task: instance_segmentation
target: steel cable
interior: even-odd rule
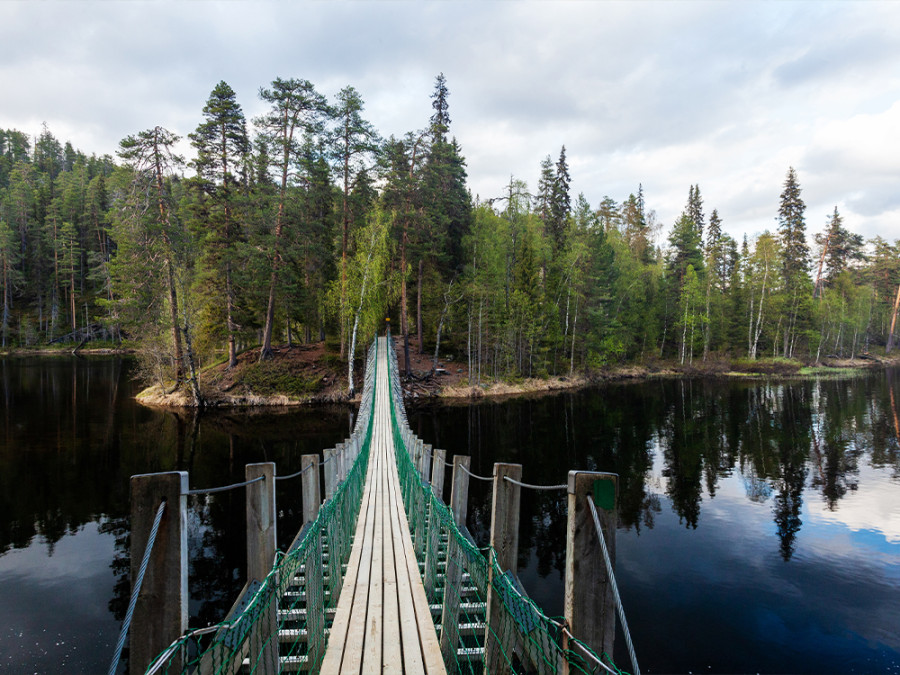
[[[592,496],[588,495],[587,499],[601,546],[607,573],[626,641],[628,651],[634,671],[634,675],[640,675],[640,671],[637,660],[616,581],[610,557],[603,533],[598,514]]]
[[[153,525],[151,529],[137,577],[135,581],[126,614],[116,646],[115,652],[107,675],[114,675],[118,668],[124,643],[128,633],[145,574],[155,542],[158,531],[167,502],[163,498],[157,510]]]
[[[200,489],[189,490],[183,494],[190,495],[209,494],[222,492],[246,486],[266,479],[264,475],[262,476],[239,483],[219,487]]]
[[[484,477],[473,473],[467,468],[463,465],[460,465],[464,472],[473,478],[484,481],[493,481],[493,476]]]
[[[503,476],[503,479],[520,487],[537,490],[558,490],[567,489],[567,484],[551,485],[536,485],[524,483],[507,476]]]

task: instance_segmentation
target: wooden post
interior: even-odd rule
[[[186,508],[188,481],[188,472],[163,473],[136,475],[131,477],[131,540],[130,571],[132,583],[137,579],[143,557],[160,503],[165,500],[166,504],[136,606],[130,631],[130,673],[143,673],[154,658],[188,629],[188,574]],[[181,670],[181,664],[175,662],[175,668]]]
[[[461,565],[461,555],[455,537],[451,535],[448,541],[441,623],[440,646],[445,663],[453,663],[456,659],[456,651],[459,646],[459,616],[460,592],[464,570]],[[470,456],[454,455],[451,496],[451,508],[456,523],[459,528],[465,527],[467,507],[469,476],[463,468],[468,469],[470,462]]]
[[[263,480],[246,486],[246,512],[247,570],[248,582],[254,580],[263,583],[273,566],[276,547],[276,519],[274,478],[275,474],[275,463],[268,462],[245,465],[245,480],[252,480],[262,476]],[[249,638],[251,669],[261,675],[273,675],[278,672],[278,640],[277,589],[273,586],[268,588],[260,599],[262,606],[260,612],[266,616],[256,622]]]
[[[321,501],[320,479],[318,466],[320,457],[316,454],[310,454],[301,456],[301,467],[304,471],[310,466],[314,467],[302,475],[303,514],[304,520],[304,524],[313,522],[316,519]]]
[[[454,455],[450,506],[453,513],[458,528],[466,528],[469,478],[468,472],[471,460],[470,456]]]
[[[508,571],[514,576],[517,572],[518,536],[520,509],[520,487],[506,480],[505,476],[521,482],[522,468],[520,464],[495,463],[493,473],[493,487],[490,543],[496,555],[496,566],[502,574]],[[489,565],[488,570],[487,612],[487,626],[485,636],[485,668],[487,673],[503,672],[505,660],[504,654],[511,658],[511,645],[497,643],[505,636],[501,626],[504,613],[501,599],[493,589],[495,565]]]
[[[263,480],[246,486],[247,565],[247,575],[249,580],[263,581],[272,569],[276,546],[275,485],[274,487],[275,463],[267,463],[248,464],[245,468],[245,480],[252,480],[262,476]]]
[[[334,490],[345,478],[345,466],[346,462],[347,442],[342,443],[338,443],[335,448],[336,457],[335,478]]]
[[[421,454],[423,446],[422,440],[414,436],[413,439],[413,446],[412,455],[413,463],[415,467],[417,472],[420,472],[421,464]]]
[[[427,539],[425,555],[425,564],[424,585],[429,602],[433,602],[435,579],[438,573],[440,554],[440,545],[444,537],[444,527],[433,522],[436,517],[433,507],[436,500],[440,501],[441,497],[434,484],[437,472],[439,475],[440,484],[443,485],[444,450],[437,450],[433,452],[434,460],[431,472],[433,500],[429,501],[428,508],[429,519],[428,528],[429,533]],[[430,456],[432,455],[431,446],[426,444]]]
[[[323,464],[325,488],[325,499],[330,500],[333,496],[336,487],[339,457],[335,455],[338,449],[331,448],[323,450]]]
[[[431,475],[431,484],[433,492],[438,500],[442,500],[446,460],[446,450],[442,449],[438,449],[434,451],[434,457]]]
[[[618,474],[609,473],[570,471],[568,477],[568,509],[564,593],[564,614],[571,633],[596,652],[612,654],[615,635],[616,611],[614,599],[594,521],[587,500],[589,494],[594,500],[612,564],[615,565],[615,552],[618,498]],[[564,635],[563,649],[567,648],[568,636]],[[568,673],[568,664],[564,664],[564,672]]]
[[[420,473],[422,481],[426,481],[430,478],[432,459],[432,444],[423,444],[423,450],[421,462],[421,469]]]

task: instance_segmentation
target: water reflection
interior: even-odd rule
[[[347,436],[350,410],[346,408],[249,413],[213,411],[204,415],[154,411],[136,405],[129,361],[111,358],[0,359],[0,394],[4,400],[0,457],[0,672],[55,672],[61,663],[77,664],[67,672],[105,672],[129,598],[129,477],[137,473],[188,470],[192,487],[209,487],[242,481],[246,463],[274,460],[281,475],[298,470],[302,454],[317,453]],[[221,620],[243,585],[246,565],[243,527],[245,499],[242,491],[189,498],[190,625],[203,625]],[[301,519],[299,480],[277,483],[279,546],[286,547],[297,530]],[[47,569],[63,570],[55,579],[51,602],[44,574]],[[51,630],[60,619],[68,626],[64,640]],[[82,604],[63,602],[60,596],[89,598]],[[101,558],[83,553],[103,549]]]
[[[619,581],[645,671],[786,672],[887,671],[900,665],[900,639],[890,627],[900,625],[900,372],[888,371],[846,379],[780,383],[703,380],[659,380],[539,398],[420,408],[410,413],[412,429],[438,447],[472,455],[472,471],[489,476],[494,461],[521,462],[526,483],[563,483],[569,468],[614,471],[620,474]],[[149,471],[188,470],[192,488],[242,481],[247,462],[275,461],[281,476],[299,470],[301,454],[320,452],[346,436],[350,420],[347,408],[256,414],[236,412],[204,415],[162,413],[135,405],[127,360],[0,359],[0,396],[3,400],[0,464],[0,672],[51,671],[64,661],[76,672],[104,671],[128,600],[128,477]],[[189,516],[191,625],[220,621],[244,582],[243,491],[192,498]],[[530,491],[522,496],[520,576],[534,598],[551,613],[561,614],[566,513],[563,494]],[[300,484],[277,483],[279,545],[285,547],[301,525]],[[489,541],[490,484],[472,481],[468,524],[478,544]],[[48,596],[81,582],[81,602],[52,602]],[[57,617],[66,619],[66,639],[52,633]],[[53,569],[55,585],[45,575]]]
[[[620,475],[619,581],[646,672],[745,672],[888,672],[900,666],[900,636],[884,627],[900,625],[900,417],[897,413],[898,373],[889,371],[842,379],[780,383],[755,381],[661,380],[541,398],[416,411],[409,418],[415,431],[443,446],[472,454],[473,471],[489,476],[493,461],[521,462],[524,481],[545,484],[562,483],[569,468],[614,471]],[[525,492],[520,537],[520,576],[531,594],[551,613],[562,613],[565,504],[562,495]],[[490,487],[473,482],[469,526],[480,545],[489,541]],[[627,663],[625,652],[616,654],[618,662]]]

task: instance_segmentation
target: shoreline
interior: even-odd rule
[[[411,355],[410,377],[403,381],[404,400],[412,405],[440,403],[454,406],[474,401],[500,401],[511,398],[544,395],[618,382],[638,382],[671,377],[752,380],[790,380],[823,377],[850,377],[859,372],[900,365],[899,353],[889,356],[868,354],[851,359],[829,356],[812,366],[798,360],[764,359],[753,361],[717,356],[688,365],[659,360],[602,368],[590,372],[537,378],[522,378],[469,385],[466,369],[451,361],[440,363],[436,374],[431,374],[431,359],[423,355]],[[348,397],[346,376],[328,362],[321,344],[276,348],[276,360],[257,365],[258,348],[242,352],[236,369],[228,370],[221,364],[202,371],[201,387],[209,409],[265,409],[359,403],[359,395]],[[127,356],[135,351],[127,348],[89,348],[78,350],[51,348],[23,348],[0,352],[0,357],[54,357]],[[152,408],[174,410],[195,408],[185,386],[171,393],[158,384],[145,388],[135,396],[138,403]],[[271,372],[258,373],[259,368],[278,369]],[[284,391],[285,381],[293,390]]]

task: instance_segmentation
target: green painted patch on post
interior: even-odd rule
[[[597,506],[606,510],[615,510],[615,494],[616,492],[615,481],[610,479],[599,479],[593,482],[593,497],[594,501]]]

